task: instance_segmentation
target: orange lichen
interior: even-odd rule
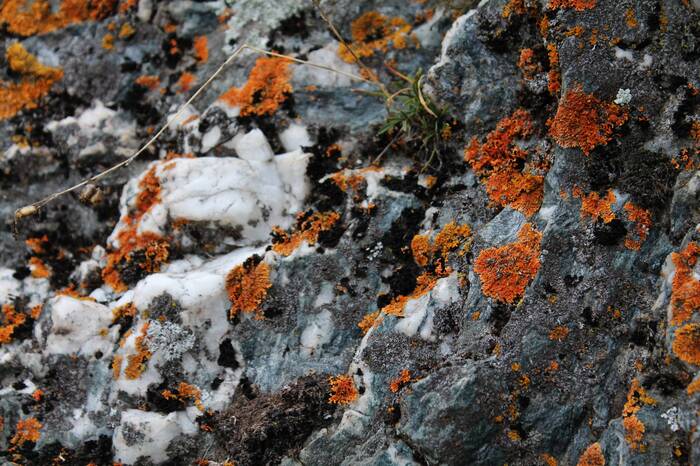
[[[678,358],[687,363],[696,365],[700,365],[700,324],[696,323],[689,323],[677,329],[674,334],[674,340],[672,346],[673,352]]]
[[[468,240],[471,235],[471,228],[465,224],[459,225],[453,221],[444,226],[435,236],[431,243],[428,235],[415,235],[411,243],[411,248],[413,253],[414,259],[418,265],[425,267],[432,261],[438,259],[442,259],[443,263],[447,261],[449,253],[461,246],[465,245],[459,255],[463,255],[471,244]]]
[[[124,23],[120,29],[118,36],[122,39],[127,39],[131,37],[136,33],[135,29],[128,23]]]
[[[167,389],[162,391],[161,393],[164,398],[170,400],[175,399],[184,403],[188,400],[192,401],[199,411],[204,412],[205,410],[204,406],[201,400],[201,391],[195,386],[184,382],[180,382],[175,393]]]
[[[550,0],[548,6],[549,9],[565,8],[572,9],[572,8],[578,11],[582,11],[596,7],[596,0]]]
[[[619,105],[602,101],[592,94],[586,94],[578,84],[567,91],[561,100],[555,117],[550,121],[550,134],[560,147],[569,148],[579,147],[587,155],[597,146],[607,144],[612,138],[612,133],[615,128],[624,124],[628,117],[628,113]]]
[[[90,20],[101,20],[114,13],[115,0],[63,0],[56,12],[53,8],[50,1],[44,0],[5,0],[0,8],[0,24],[5,26],[10,33],[25,37],[39,34],[43,34],[78,23]]]
[[[533,131],[532,123],[529,113],[523,109],[518,109],[512,115],[501,120],[497,125],[496,129],[488,134],[485,141],[482,145],[477,138],[473,138],[470,144],[465,151],[465,160],[482,180],[485,185],[487,193],[492,202],[502,206],[509,206],[529,216],[538,211],[543,197],[543,185],[544,177],[526,163],[520,169],[519,167],[529,154],[514,143],[515,139],[524,139],[530,137]]]
[[[700,308],[700,280],[696,279],[693,272],[695,266],[700,255],[700,247],[696,242],[691,242],[681,251],[670,256],[675,267],[675,271],[672,284],[671,305],[671,311],[672,317],[670,322],[674,325],[679,325],[689,320],[695,311]]]
[[[44,395],[44,392],[40,389],[36,388],[32,393],[32,397],[35,401],[40,402]]]
[[[700,392],[700,377],[698,377],[689,384],[686,389],[688,395],[693,395]]]
[[[623,417],[636,414],[641,409],[642,405],[656,405],[656,400],[648,394],[646,390],[641,385],[636,377],[632,382],[632,383],[628,392],[627,399],[622,412]]]
[[[369,314],[365,315],[361,321],[356,325],[361,329],[362,335],[366,335],[367,332],[378,322],[378,318],[380,315],[380,311],[376,311]]]
[[[206,36],[196,36],[193,45],[195,53],[195,56],[199,63],[207,63],[209,55],[208,44],[208,40]]]
[[[424,273],[417,277],[417,285],[413,292],[408,295],[402,295],[395,298],[387,305],[382,308],[381,311],[386,314],[401,317],[404,315],[404,309],[408,302],[412,300],[417,299],[431,291],[437,283],[437,276],[428,273]]]
[[[10,304],[4,304],[2,307],[2,325],[0,325],[0,344],[6,344],[11,343],[14,330],[26,322],[26,314],[19,312],[17,312],[14,306]]]
[[[647,237],[651,226],[652,226],[651,213],[647,210],[639,207],[630,202],[628,202],[623,206],[627,216],[627,219],[635,224],[635,228],[634,233],[630,232],[627,235],[624,243],[627,248],[633,250],[639,250]]]
[[[411,372],[407,369],[403,369],[400,373],[398,377],[391,380],[389,388],[392,393],[397,393],[400,389],[411,381]]]
[[[518,238],[515,242],[499,247],[494,247],[483,250],[476,260],[474,270],[480,277],[482,284],[482,290],[485,295],[502,302],[511,303],[523,295],[527,286],[537,273],[540,267],[540,246],[542,234],[536,230],[528,223],[523,226],[518,234]]]
[[[19,82],[0,81],[0,120],[12,117],[21,110],[37,108],[39,99],[48,94],[54,83],[63,78],[63,71],[58,68],[49,67],[41,64],[35,56],[26,51],[20,43],[14,43],[7,48],[6,56],[10,70],[22,76]]]
[[[153,75],[142,75],[135,79],[135,83],[150,90],[157,89],[160,85],[160,77]]]
[[[550,331],[548,338],[553,341],[557,341],[561,342],[565,340],[570,332],[569,328],[565,326],[558,326]]]
[[[594,220],[601,220],[605,223],[609,223],[616,218],[612,208],[616,201],[616,197],[612,190],[608,190],[606,196],[602,198],[597,192],[591,192],[586,196],[579,187],[574,187],[572,194],[573,198],[581,199],[582,202],[580,212],[581,218],[591,217]]]
[[[269,278],[270,269],[267,263],[263,262],[256,263],[248,259],[244,264],[234,267],[228,274],[226,278],[226,289],[228,293],[228,297],[232,304],[230,310],[230,316],[233,317],[240,312],[248,313],[259,312],[260,306],[264,300],[270,287],[272,286]]]
[[[37,257],[31,257],[29,260],[29,269],[30,267],[32,277],[37,278],[48,278],[52,275],[51,271],[41,259]]]
[[[123,14],[134,8],[137,4],[137,0],[122,0],[119,6],[119,13]]]
[[[420,234],[414,236],[411,242],[411,248],[415,262],[422,267],[426,267],[432,254],[432,245],[427,234]]]
[[[507,19],[513,14],[521,16],[527,12],[524,0],[509,0],[504,7],[501,14],[503,18]]]
[[[32,252],[36,254],[41,254],[45,252],[44,244],[48,243],[48,239],[47,235],[42,236],[44,237],[29,238],[25,240],[25,243]]]
[[[359,394],[352,377],[345,375],[339,375],[334,377],[330,377],[329,379],[331,395],[328,401],[329,403],[340,404],[349,404],[358,398]]]
[[[558,462],[557,461],[552,455],[545,453],[544,453],[540,455],[540,458],[544,461],[547,466],[558,466]]]
[[[11,444],[21,447],[23,446],[25,442],[31,442],[36,443],[40,437],[40,431],[43,426],[37,419],[31,417],[26,419],[18,421],[16,425],[16,432],[10,441]]]
[[[540,70],[540,66],[538,62],[534,58],[534,51],[530,48],[525,48],[520,50],[520,54],[519,59],[517,65],[522,72],[525,79],[532,79]]]
[[[115,39],[113,34],[105,34],[102,39],[102,44],[101,42],[102,47],[106,50],[112,50],[114,47],[114,41]]]
[[[550,68],[548,75],[548,90],[553,95],[558,95],[561,87],[561,76],[559,68],[559,58],[558,51],[555,44],[551,43],[547,45],[548,57]]]
[[[626,432],[625,439],[633,450],[643,449],[642,443],[645,430],[645,426],[635,414],[627,417],[623,418],[623,426]]]
[[[187,72],[183,72],[177,82],[176,87],[178,88],[178,92],[188,92],[196,82],[196,77],[194,74]]]
[[[580,457],[577,466],[605,466],[605,458],[601,447],[599,443],[595,442],[588,447]]]
[[[295,231],[290,234],[277,227],[273,228],[273,251],[284,256],[289,256],[304,242],[311,246],[315,245],[321,233],[332,229],[340,218],[340,215],[336,212],[327,212],[323,213],[306,211],[301,213],[297,216],[297,222]]]
[[[625,21],[628,27],[634,29],[638,28],[638,23],[634,9],[630,7],[626,10],[625,15]]]
[[[140,334],[135,340],[135,345],[136,353],[127,356],[127,365],[123,372],[128,380],[134,380],[139,378],[146,368],[146,363],[150,358],[152,354],[148,349],[145,343],[149,322],[145,322],[142,327]]]
[[[138,311],[137,307],[131,302],[129,302],[117,307],[112,310],[112,317],[113,315],[112,321],[116,323],[119,319],[126,318],[131,318],[135,317]]]
[[[113,377],[116,381],[119,378],[123,361],[123,356],[121,355],[116,355],[113,357],[112,364],[112,369]]]
[[[232,88],[225,92],[219,99],[231,106],[240,107],[240,116],[256,115],[260,116],[273,114],[293,91],[290,81],[291,74],[289,68],[290,61],[284,58],[272,57],[262,57],[257,60],[249,75],[248,80],[242,88]]]
[[[399,17],[389,18],[375,11],[370,11],[351,22],[351,32],[352,42],[348,44],[340,44],[338,54],[343,60],[349,63],[354,63],[357,58],[368,57],[379,51],[386,52],[390,43],[397,49],[402,49],[406,47],[411,27],[406,21]]]

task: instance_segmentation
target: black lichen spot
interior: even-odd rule
[[[613,246],[617,244],[626,236],[627,232],[623,222],[619,219],[614,219],[610,222],[606,223],[599,221],[594,225],[594,237],[596,243],[606,246]]]
[[[221,342],[219,346],[219,351],[220,353],[216,363],[221,366],[230,368],[234,370],[238,368],[239,364],[236,358],[236,353],[230,338],[226,338]]]

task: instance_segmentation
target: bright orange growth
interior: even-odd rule
[[[524,294],[526,287],[535,276],[540,268],[540,246],[542,234],[536,230],[528,223],[522,227],[515,242],[499,247],[494,247],[483,250],[479,255],[475,263],[474,271],[479,275],[482,283],[482,290],[485,295],[502,302],[511,303]]]
[[[38,107],[38,100],[48,94],[53,84],[63,78],[63,71],[59,68],[53,68],[41,64],[35,56],[26,51],[22,45],[17,42],[7,47],[6,56],[10,70],[22,76],[21,80],[17,83],[13,82],[0,81],[0,120],[12,117],[20,111],[26,109],[30,110]]]
[[[561,76],[559,68],[559,58],[558,51],[554,43],[549,43],[547,46],[550,69],[548,73],[548,90],[553,95],[558,95],[561,85]]]
[[[674,340],[672,346],[673,351],[679,359],[689,364],[700,365],[700,324],[696,323],[689,323],[677,329],[674,334]]]
[[[242,88],[231,88],[221,96],[220,100],[233,107],[240,107],[240,116],[256,115],[260,116],[273,114],[292,92],[292,87],[289,81],[291,73],[288,68],[290,61],[284,58],[270,57],[261,57],[256,62],[249,75],[248,80]]]
[[[389,389],[393,393],[397,393],[400,389],[411,381],[411,372],[407,369],[403,369],[400,374],[397,378],[391,380]]]
[[[692,395],[700,392],[700,378],[697,378],[691,382],[687,387],[686,390],[688,395]]]
[[[107,35],[103,36],[102,43],[102,47],[106,50],[112,50],[114,47],[114,39],[115,41],[114,35],[110,34],[105,34]]]
[[[270,268],[264,261],[256,264],[252,261],[246,261],[244,264],[234,267],[228,274],[226,278],[226,287],[229,299],[232,303],[229,316],[233,317],[240,312],[248,313],[259,312],[259,308],[265,298],[270,287],[272,286],[269,278]]]
[[[206,36],[196,36],[193,45],[196,57],[199,63],[206,63],[209,57],[208,40]]]
[[[127,39],[133,36],[136,32],[134,28],[128,23],[124,23],[120,29],[118,36],[122,39]]]
[[[115,355],[113,358],[112,363],[112,367],[113,377],[116,381],[119,378],[123,361],[123,356],[121,355]]]
[[[605,466],[605,458],[603,454],[602,449],[599,443],[595,442],[588,447],[581,456],[578,461],[577,466]]]
[[[424,273],[417,277],[417,286],[411,294],[399,296],[393,299],[392,302],[382,308],[381,312],[399,317],[404,316],[404,309],[409,301],[420,298],[429,292],[435,287],[438,277],[428,273]]]
[[[700,281],[695,278],[693,274],[693,270],[700,255],[700,246],[694,242],[690,242],[681,252],[671,254],[671,258],[675,268],[674,278],[672,283],[671,306],[672,315],[671,322],[674,325],[679,325],[689,320],[695,311],[700,308]]]
[[[160,77],[153,75],[142,75],[135,79],[135,83],[150,90],[157,89],[160,85]]]
[[[54,11],[49,0],[5,0],[0,8],[0,24],[5,25],[10,33],[25,37],[37,34],[43,34],[75,24],[89,20],[102,20],[113,13],[116,0],[63,0],[58,10]]]
[[[24,241],[27,246],[33,253],[38,254],[44,253],[45,251],[44,245],[49,241],[47,235],[42,236],[44,237],[29,238]]]
[[[570,332],[569,328],[565,326],[558,326],[551,330],[548,336],[550,340],[555,341],[561,342],[565,340]]]
[[[507,19],[513,14],[521,16],[527,12],[524,0],[509,0],[507,4],[504,7],[502,11],[502,17]]]
[[[175,85],[179,88],[178,92],[188,92],[192,87],[196,81],[196,76],[191,73],[187,72],[183,72]]]
[[[517,64],[518,68],[522,71],[523,75],[526,79],[532,79],[540,70],[540,65],[535,61],[534,57],[534,53],[532,49],[528,48],[525,48],[520,51],[519,59]]]
[[[596,5],[596,0],[550,0],[548,6],[549,9],[564,8],[572,8],[578,11],[583,11],[587,9],[593,9]]]
[[[163,390],[161,394],[166,399],[176,399],[185,402],[190,399],[198,409],[199,411],[204,412],[205,410],[204,406],[201,400],[201,391],[195,386],[184,382],[180,382],[175,394],[170,390]]]
[[[595,220],[601,220],[605,223],[610,223],[615,217],[612,208],[616,201],[616,197],[612,190],[609,190],[603,199],[596,191],[585,195],[581,189],[575,186],[572,193],[573,198],[582,199],[581,211],[581,218],[588,216]]]
[[[15,329],[25,323],[26,319],[26,315],[16,311],[14,306],[10,304],[4,304],[2,307],[2,319],[3,325],[0,325],[0,344],[6,344],[10,343]]]
[[[567,91],[561,100],[555,117],[550,122],[550,134],[561,147],[568,148],[579,147],[587,156],[597,145],[605,145],[611,140],[614,128],[623,125],[628,117],[627,112],[618,105],[614,103],[603,102],[592,94],[586,94],[579,85]]]
[[[37,389],[32,393],[32,397],[35,401],[40,402],[44,395],[44,393],[41,389]]]
[[[529,113],[523,109],[518,109],[512,115],[501,120],[494,131],[488,134],[485,143],[480,144],[477,138],[473,138],[470,144],[465,151],[465,160],[482,180],[485,185],[487,193],[492,202],[502,206],[509,206],[529,216],[538,211],[543,197],[543,176],[535,173],[535,167],[529,167],[526,162],[521,171],[519,167],[528,156],[527,152],[514,143],[515,139],[524,139],[530,137],[533,131],[532,123]]]
[[[132,317],[136,316],[137,312],[138,311],[136,307],[132,302],[127,302],[129,303],[124,304],[113,309],[112,312],[113,317],[112,321],[115,322],[122,318]]]
[[[136,353],[127,356],[127,365],[124,371],[124,373],[127,379],[132,380],[138,379],[144,371],[146,367],[146,363],[152,355],[145,344],[145,340],[149,326],[149,322],[142,324],[141,333],[135,340],[135,345]]]
[[[625,15],[625,19],[626,23],[629,28],[635,29],[638,27],[638,23],[634,9],[630,7],[626,10]]]
[[[635,450],[644,448],[642,443],[645,430],[645,426],[635,414],[624,418],[623,421],[623,426],[626,433],[625,438],[631,448]]]
[[[375,324],[380,314],[380,311],[376,311],[369,314],[365,315],[361,321],[356,325],[362,330],[362,335],[366,335],[366,334]]]
[[[158,235],[151,232],[137,233],[139,221],[152,207],[160,201],[161,186],[156,171],[157,166],[153,165],[140,181],[139,186],[140,190],[136,197],[135,206],[133,213],[122,218],[125,224],[118,233],[117,237],[119,244],[119,249],[108,254],[106,267],[102,271],[103,281],[118,292],[126,291],[127,287],[120,277],[118,266],[124,261],[128,262],[132,260],[131,253],[137,250],[146,250],[146,258],[144,262],[137,265],[142,269],[150,273],[159,271],[162,263],[166,262],[169,256],[169,244]]]
[[[31,417],[26,419],[17,421],[16,432],[10,441],[11,444],[19,446],[23,446],[25,442],[31,442],[36,443],[40,437],[40,431],[43,426],[37,419]]]
[[[37,257],[31,257],[29,260],[29,265],[31,272],[32,277],[40,279],[43,278],[48,278],[52,275],[51,271],[41,259]]]
[[[545,453],[544,453],[540,455],[540,456],[547,466],[558,466],[558,462],[557,461],[552,455]]]
[[[345,375],[338,375],[340,376],[330,377],[329,379],[331,395],[328,401],[335,404],[349,404],[358,398],[359,394],[352,377]]]
[[[652,226],[651,213],[647,210],[634,205],[632,202],[628,202],[623,206],[627,216],[627,219],[635,224],[634,235],[632,232],[628,233],[624,243],[627,248],[635,251],[639,250],[646,239],[648,235],[650,227]]]
[[[466,224],[459,225],[453,221],[444,226],[435,236],[432,243],[427,234],[423,235],[415,235],[411,243],[411,247],[416,263],[424,267],[432,260],[441,258],[446,262],[449,253],[464,244],[465,246],[459,254],[464,254],[471,243],[467,241],[471,235],[471,228]]]
[[[337,212],[324,212],[326,213],[315,212],[311,215],[308,211],[300,213],[297,217],[297,224],[294,232],[290,234],[277,227],[273,228],[273,251],[284,256],[290,256],[304,241],[311,246],[315,245],[318,240],[319,235],[323,232],[330,231],[341,217]]]
[[[411,27],[406,21],[399,17],[389,18],[375,11],[370,11],[351,22],[351,30],[352,42],[348,44],[340,44],[338,54],[343,60],[349,63],[355,63],[355,57],[360,58],[372,56],[377,51],[386,52],[390,43],[397,49],[402,49],[406,47]]]

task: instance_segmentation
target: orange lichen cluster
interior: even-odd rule
[[[435,236],[431,242],[428,234],[416,235],[412,238],[411,247],[416,264],[426,267],[431,261],[438,259],[442,259],[443,263],[448,260],[448,254],[463,245],[460,255],[466,253],[471,243],[469,239],[471,235],[471,228],[466,224],[459,225],[453,221],[444,226]]]
[[[114,47],[114,42],[115,38],[113,34],[107,34],[104,35],[101,43],[102,47],[106,50],[112,50]]]
[[[127,39],[133,36],[136,32],[136,30],[128,23],[124,23],[126,24],[123,24],[119,31],[118,35],[120,39]]]
[[[550,0],[548,6],[549,9],[566,8],[570,9],[574,9],[577,11],[582,11],[594,8],[596,5],[597,0]]]
[[[638,27],[638,23],[634,9],[630,7],[626,10],[625,15],[625,21],[628,27],[632,29],[636,29]]]
[[[45,252],[44,246],[48,241],[48,237],[49,236],[45,235],[42,237],[29,238],[25,240],[25,243],[32,252],[36,254],[41,254]]]
[[[688,395],[692,395],[700,392],[700,377],[698,377],[689,384],[686,389]]]
[[[196,81],[196,77],[194,74],[187,72],[183,72],[177,82],[176,87],[178,88],[178,92],[188,92],[192,87]]]
[[[184,382],[180,382],[175,393],[167,389],[162,391],[162,396],[166,399],[170,400],[175,399],[184,403],[188,400],[192,401],[199,411],[204,412],[205,410],[201,400],[201,391],[195,386]]]
[[[424,273],[417,277],[417,285],[413,292],[408,295],[403,295],[396,297],[387,305],[382,308],[380,312],[390,315],[401,317],[404,315],[404,310],[409,301],[420,298],[431,291],[437,283],[438,276],[428,273]],[[440,275],[444,275],[441,271],[437,271]]]
[[[340,404],[349,404],[358,398],[359,394],[352,377],[344,374],[329,378],[331,395],[328,401],[329,403]]]
[[[525,48],[520,51],[519,59],[517,65],[522,72],[525,79],[531,79],[540,71],[540,67],[539,63],[535,60],[534,55],[534,51],[530,48]]]
[[[672,284],[671,305],[671,323],[674,325],[679,325],[684,323],[690,319],[695,311],[700,308],[700,281],[694,277],[693,270],[700,255],[700,245],[694,242],[690,242],[681,252],[671,254],[671,258],[675,268],[675,272]]]
[[[540,455],[540,458],[544,461],[547,466],[558,466],[558,463],[556,459],[552,455],[545,453],[544,453]]]
[[[127,365],[124,371],[125,376],[129,380],[134,380],[139,378],[146,368],[146,363],[152,355],[145,343],[149,322],[142,324],[141,333],[135,340],[135,345],[136,353],[127,356]],[[113,368],[115,374],[115,378],[118,378],[119,373]]]
[[[569,328],[565,326],[557,326],[551,330],[548,337],[550,340],[555,341],[561,342],[565,340],[570,332]]]
[[[644,424],[640,421],[636,414],[640,411],[643,405],[652,405],[656,404],[656,400],[647,394],[646,390],[642,386],[636,378],[632,382],[628,393],[627,400],[623,408],[622,414],[623,418],[623,424],[626,434],[625,438],[632,449],[644,449],[642,442],[645,429]]]
[[[553,95],[558,95],[561,87],[561,76],[559,66],[559,58],[558,51],[554,43],[547,44],[548,57],[550,68],[548,75],[548,90]]]
[[[10,33],[25,37],[39,34],[43,34],[78,23],[90,20],[101,20],[112,14],[116,5],[116,0],[63,0],[57,11],[53,10],[51,2],[47,0],[5,0],[0,7],[0,24],[5,26]]]
[[[357,58],[373,56],[376,51],[386,52],[390,43],[397,49],[404,49],[408,44],[409,34],[412,28],[406,21],[399,17],[389,18],[375,11],[370,11],[351,22],[351,32],[352,42],[348,44],[340,44],[338,54],[343,60],[349,63],[354,63]]]
[[[503,18],[507,19],[511,16],[515,14],[520,16],[524,15],[527,11],[526,9],[524,0],[509,0],[504,7],[501,14]]]
[[[297,215],[297,224],[294,232],[288,233],[278,227],[273,228],[273,251],[284,256],[290,256],[304,241],[311,246],[315,245],[321,233],[332,229],[340,218],[340,215],[336,212],[317,212],[311,213],[307,211]]]
[[[391,380],[389,388],[392,393],[397,393],[400,389],[411,381],[411,372],[407,369],[403,369],[400,373],[398,377]]]
[[[44,394],[43,390],[36,388],[32,393],[32,397],[35,401],[39,402],[43,398]]]
[[[32,417],[18,421],[16,425],[16,432],[10,441],[11,444],[21,447],[26,442],[31,442],[36,443],[40,437],[40,431],[43,426],[37,419]]]
[[[635,205],[631,202],[628,202],[623,206],[626,213],[627,219],[635,224],[634,235],[631,231],[627,235],[624,243],[627,248],[633,250],[638,251],[646,239],[652,225],[651,214],[648,210],[642,208]]]
[[[540,267],[540,246],[542,235],[528,223],[521,228],[518,234],[518,238],[515,242],[499,247],[494,247],[483,250],[476,260],[474,270],[480,277],[482,284],[482,290],[485,295],[502,302],[511,303],[523,295],[527,286],[537,273]]]
[[[568,148],[578,147],[587,155],[597,146],[607,144],[612,138],[612,133],[615,128],[624,124],[628,117],[628,113],[619,105],[602,101],[592,94],[586,94],[578,84],[567,91],[561,100],[555,117],[549,121],[550,127],[550,134],[561,147]]]
[[[115,322],[122,318],[135,317],[137,313],[138,309],[136,307],[132,302],[129,302],[117,307],[112,310],[112,317],[113,315],[112,321]]]
[[[616,196],[612,190],[608,190],[607,194],[602,199],[597,192],[592,192],[586,195],[580,188],[575,186],[571,193],[574,198],[581,199],[581,205],[580,214],[582,219],[588,216],[595,220],[600,220],[605,223],[609,223],[616,218],[612,208],[616,201]]]
[[[236,316],[239,312],[250,313],[254,312],[259,313],[260,306],[264,300],[270,287],[272,286],[269,278],[270,269],[267,263],[263,262],[255,263],[249,260],[244,263],[233,268],[228,274],[226,278],[226,289],[231,302],[230,315],[232,317]]]
[[[341,170],[330,175],[329,179],[335,183],[342,191],[347,192],[349,188],[357,193],[360,189],[366,178],[366,174],[372,172],[376,172],[380,169],[377,167],[371,166],[365,168],[354,170]],[[328,157],[335,152],[340,152],[340,149],[334,145],[327,149]]]
[[[102,271],[103,281],[118,292],[126,291],[127,287],[121,278],[118,267],[123,261],[129,262],[132,260],[131,253],[137,250],[145,250],[145,262],[137,264],[140,268],[150,273],[160,271],[160,265],[168,260],[169,254],[169,244],[160,235],[150,232],[138,234],[138,225],[142,217],[156,204],[160,201],[161,190],[160,181],[156,173],[157,166],[153,165],[143,177],[139,183],[139,192],[136,197],[134,212],[122,218],[123,225],[117,235],[119,246],[117,250],[108,254],[106,267]]]
[[[40,258],[36,257],[31,257],[29,260],[29,269],[30,267],[32,277],[40,279],[43,278],[48,278],[52,275],[51,271],[48,267]]]
[[[121,355],[116,355],[113,357],[112,364],[112,369],[113,377],[116,381],[119,378],[123,361],[123,356]]]
[[[491,201],[501,206],[509,206],[529,216],[538,211],[543,197],[543,175],[535,173],[537,168],[525,163],[522,169],[518,168],[528,156],[528,152],[520,148],[514,141],[518,138],[524,139],[529,137],[533,131],[531,117],[525,109],[518,109],[512,115],[501,120],[495,129],[487,135],[485,143],[481,144],[477,138],[472,139],[470,145],[466,148],[464,158],[481,178]]]
[[[207,36],[195,36],[193,47],[194,47],[195,56],[199,63],[206,63],[209,57],[208,42]]]
[[[356,325],[361,329],[362,335],[366,335],[367,332],[378,322],[378,318],[380,315],[380,311],[376,311],[369,314],[365,315],[361,321]]]
[[[289,68],[290,61],[284,58],[272,57],[262,57],[257,60],[249,75],[248,80],[242,88],[231,88],[221,96],[220,100],[233,107],[240,107],[240,116],[256,115],[260,116],[273,114],[293,91],[290,81],[291,74]]]
[[[48,94],[54,83],[63,78],[63,71],[59,68],[48,67],[40,63],[35,56],[26,51],[20,43],[14,43],[7,48],[6,57],[10,70],[22,76],[21,80],[17,83],[13,82],[0,81],[0,120],[10,118],[23,109],[35,109],[38,105],[38,100]]]
[[[700,365],[700,324],[696,323],[691,323],[683,325],[674,332],[674,340],[672,346],[673,352],[678,358],[687,363],[695,365]]]
[[[577,466],[605,466],[605,458],[601,447],[599,443],[595,442],[588,447],[584,452],[579,459]]]
[[[142,75],[135,79],[135,83],[141,86],[150,90],[157,89],[160,85],[160,78],[155,75]]]
[[[20,326],[26,322],[26,314],[19,312],[17,312],[14,306],[10,304],[4,304],[2,307],[2,325],[0,325],[0,344],[6,344],[11,343],[13,334],[16,328]]]

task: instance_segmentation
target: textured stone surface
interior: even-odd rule
[[[20,73],[12,63],[11,44],[18,42],[44,65],[64,70],[47,94],[0,122],[0,212],[5,220],[0,243],[0,459],[9,464],[110,464],[459,465],[683,465],[700,463],[697,404],[700,391],[700,203],[700,14],[697,2],[589,0],[425,2],[324,0],[320,4],[346,40],[358,42],[358,20],[391,21],[392,29],[364,29],[365,64],[386,85],[423,70],[422,91],[442,111],[438,157],[430,162],[414,139],[380,133],[388,108],[372,84],[297,63],[263,60],[251,50],[232,63],[140,159],[100,183],[95,203],[80,203],[77,193],[62,197],[12,228],[14,210],[123,160],[151,136],[233,51],[246,42],[356,75],[367,72],[348,59],[311,1],[80,2],[93,10],[50,31],[24,33],[15,27],[12,1],[1,7],[4,89],[42,80],[41,72]]]

